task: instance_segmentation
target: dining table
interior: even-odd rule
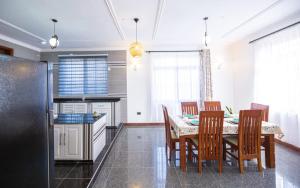
[[[169,114],[170,123],[174,130],[176,135],[179,139],[180,155],[180,167],[182,171],[186,172],[186,143],[187,139],[192,138],[198,135],[199,119],[199,115],[191,116],[173,115]],[[275,135],[278,135],[278,138],[282,138],[283,134],[278,124],[262,121],[261,131],[261,135],[265,137],[265,144],[264,142],[265,150],[265,163],[267,168],[275,168]],[[232,115],[227,115],[224,117],[223,130],[223,135],[238,135],[238,122],[236,122],[238,115],[234,114]]]

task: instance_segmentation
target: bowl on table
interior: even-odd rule
[[[184,114],[183,117],[185,117],[189,119],[194,119],[196,116],[192,114]]]
[[[199,125],[199,120],[197,119],[193,119],[195,120],[191,120],[190,123],[190,124],[195,125]]]

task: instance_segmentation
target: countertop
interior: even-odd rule
[[[82,103],[87,102],[116,102],[120,101],[121,97],[57,97],[52,100],[56,103],[61,103],[70,102],[74,103],[78,102]]]
[[[92,124],[96,122],[98,120],[106,114],[99,114],[98,116],[94,117],[93,118],[93,114],[89,113],[85,114],[65,114],[59,113],[61,114],[58,114],[57,118],[54,119],[54,124]]]

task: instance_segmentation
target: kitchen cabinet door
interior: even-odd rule
[[[64,128],[64,151],[63,158],[67,160],[82,160],[83,158],[83,125],[65,125]]]
[[[62,159],[63,155],[63,146],[62,148],[63,140],[63,126],[55,125],[54,126],[54,159],[57,160]]]
[[[74,113],[74,104],[72,103],[62,103],[60,104],[61,106],[61,112],[59,113],[63,113],[70,114]]]
[[[119,127],[118,126],[120,125],[121,121],[121,102],[119,101],[117,102],[115,102],[115,126]]]
[[[75,103],[74,106],[74,113],[87,113],[87,104],[85,103]]]

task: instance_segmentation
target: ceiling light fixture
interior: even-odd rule
[[[134,22],[136,23],[136,41],[131,44],[129,48],[129,50],[130,54],[133,59],[133,62],[134,64],[139,63],[142,56],[144,52],[143,46],[138,42],[137,37],[137,24],[139,20],[138,18],[134,18]]]
[[[55,19],[51,19],[52,23],[53,21],[54,27],[54,33],[52,37],[50,38],[49,42],[51,49],[53,49],[59,46],[59,42],[58,37],[55,33],[55,25],[58,21]]]
[[[203,43],[207,49],[208,46],[209,41],[210,43],[210,37],[208,36],[207,27],[207,23],[208,17],[204,17],[203,19],[205,23],[205,32],[203,40]]]

